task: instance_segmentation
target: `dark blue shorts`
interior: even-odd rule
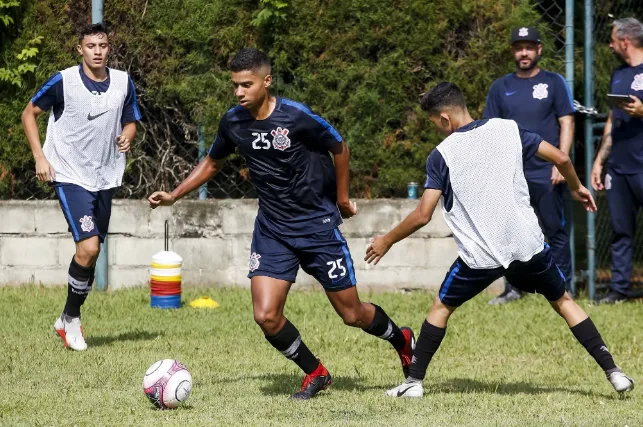
[[[351,256],[346,241],[338,228],[295,237],[290,237],[277,234],[257,220],[255,224],[251,246],[251,251],[248,277],[261,276],[266,276],[290,282],[295,282],[300,264],[304,271],[320,282],[326,291],[340,291],[356,285],[355,273]]]
[[[515,287],[525,292],[542,294],[549,301],[556,301],[564,295],[565,289],[565,278],[553,260],[549,246],[545,245],[545,249],[526,262],[515,261],[506,269],[502,267],[491,269],[471,269],[459,258],[454,262],[446,276],[439,293],[440,302],[448,306],[457,307],[476,296],[496,280],[504,276]]]
[[[98,191],[95,192],[89,191],[75,184],[54,182],[52,186],[57,196],[64,215],[75,242],[79,242],[88,238],[95,236],[99,237],[100,242],[103,242],[107,233],[111,214],[112,197],[113,191],[112,189]]]

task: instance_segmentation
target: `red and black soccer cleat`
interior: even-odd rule
[[[319,392],[326,389],[332,385],[332,379],[327,369],[320,362],[315,371],[305,376],[300,391],[292,395],[291,398],[297,400],[307,400],[315,396]]]
[[[398,354],[401,360],[404,377],[407,378],[409,374],[410,364],[411,366],[413,356],[413,352],[415,347],[415,339],[413,331],[408,327],[401,327],[400,329],[404,335],[406,339],[406,344],[402,350],[398,351]]]

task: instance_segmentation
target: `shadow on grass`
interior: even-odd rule
[[[291,395],[299,390],[303,379],[303,375],[285,374],[264,375],[264,377],[269,383],[259,387],[262,393],[270,395]],[[345,391],[358,391],[356,392],[371,390],[382,389],[382,385],[363,385],[361,379],[354,377],[333,377],[332,382],[331,389]]]
[[[105,346],[110,345],[115,342],[126,341],[143,341],[152,340],[165,334],[162,332],[133,331],[122,333],[117,335],[95,336],[88,336],[86,340],[88,347],[97,346]]]
[[[531,394],[530,395],[553,393],[564,393],[577,394],[594,397],[601,397],[607,399],[615,399],[619,396],[615,393],[611,394],[599,393],[573,388],[554,386],[543,386],[536,384],[524,382],[484,382],[473,379],[465,378],[455,378],[437,383],[424,382],[425,393],[486,393],[504,395]]]
[[[266,382],[258,387],[260,392],[266,395],[279,396],[289,396],[298,391],[301,385],[303,379],[303,375],[280,373],[282,374],[266,374],[250,376],[246,376],[230,379],[215,380],[214,382],[226,383],[251,380],[258,380]],[[384,389],[384,385],[363,385],[359,378],[341,376],[343,377],[333,377],[331,389],[335,390],[352,391],[362,391]]]
[[[609,400],[615,400],[622,396],[615,393],[607,393],[593,392],[585,390],[560,386],[543,386],[536,384],[524,382],[485,382],[467,378],[455,378],[432,384],[429,379],[424,382],[425,394],[456,393],[480,393],[506,395],[517,395],[521,394],[536,395],[552,393],[563,393],[576,394],[591,397],[598,397]],[[267,374],[214,380],[215,383],[226,383],[251,380],[258,380],[266,382],[258,388],[264,395],[281,396],[289,396],[299,390],[304,375],[280,373],[282,374]],[[373,390],[380,390],[383,396],[385,391],[402,383],[388,384],[375,384],[365,385],[360,378],[352,377],[333,377],[332,390],[363,392]]]

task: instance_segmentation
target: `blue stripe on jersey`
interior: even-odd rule
[[[34,103],[52,86],[61,80],[62,80],[62,75],[59,71],[48,81],[43,85],[43,86],[36,94],[32,99],[31,102]]]
[[[300,103],[284,98],[282,98],[282,103],[296,108],[304,112],[315,120],[331,133],[334,138],[339,142],[341,142],[342,138],[332,125],[331,125],[321,117],[315,114],[308,108],[304,105]]]
[[[230,108],[226,113],[226,114],[230,113],[234,113],[244,108],[240,105],[237,105],[237,106]]]
[[[450,286],[453,280],[453,279],[459,270],[460,270],[461,266],[460,262],[457,262],[455,266],[452,269],[443,285],[439,295],[439,299],[442,300],[447,293]]]
[[[346,242],[341,236],[338,229],[335,227],[334,232],[337,239],[342,242],[342,250],[344,253],[346,260],[349,276],[353,285],[356,285],[355,273],[351,258]]]
[[[137,96],[135,86],[131,78],[128,78],[130,84],[133,97],[133,107],[134,115],[136,120],[141,120],[142,116],[138,107],[137,100]]]
[[[556,74],[562,81],[565,88],[572,111],[576,112],[575,107],[574,109],[574,104],[570,89],[568,85],[566,80],[564,79],[562,75],[556,73]]]
[[[61,202],[64,208],[64,213],[67,218],[72,230],[73,235],[75,240],[78,241],[79,239],[79,234],[77,229],[66,199],[62,186],[57,187],[58,191],[58,195]]]

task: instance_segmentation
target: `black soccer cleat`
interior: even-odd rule
[[[321,391],[326,389],[332,385],[332,378],[328,371],[320,362],[316,370],[312,373],[305,376],[300,391],[292,395],[290,399],[299,400],[309,400]]]
[[[610,290],[605,296],[600,299],[598,303],[601,304],[616,304],[621,303],[627,300],[627,295],[621,294],[621,293]]]

